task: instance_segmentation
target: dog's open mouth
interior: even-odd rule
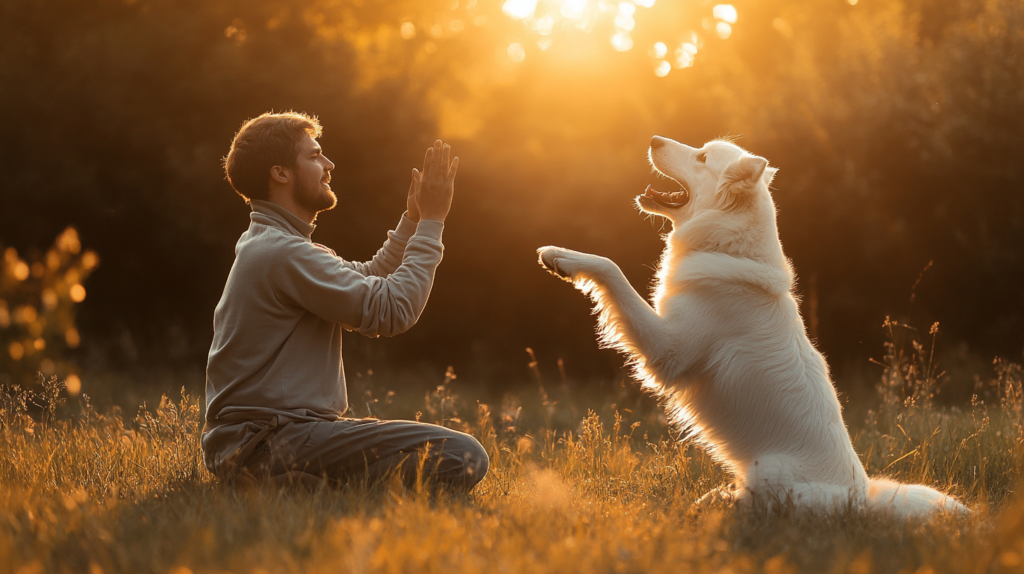
[[[660,207],[670,209],[676,209],[684,206],[690,201],[690,193],[685,187],[681,187],[680,191],[676,192],[662,192],[654,189],[652,185],[648,185],[644,193],[639,199],[649,201]]]

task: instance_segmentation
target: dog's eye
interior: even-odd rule
[[[706,161],[706,153],[702,152],[697,155],[697,161],[701,163],[705,163]]]

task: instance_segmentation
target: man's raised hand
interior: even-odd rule
[[[426,151],[423,168],[418,181],[419,192],[415,195],[418,202],[419,214],[422,219],[444,221],[450,209],[454,190],[454,180],[460,159],[456,157],[449,162],[450,154],[450,147],[439,139],[434,142],[433,146]]]
[[[407,216],[413,221],[419,222],[420,218],[419,201],[419,196],[422,174],[418,169],[413,168],[410,186],[407,199]]]

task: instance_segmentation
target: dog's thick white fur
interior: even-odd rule
[[[844,507],[888,509],[900,516],[916,516],[939,512],[970,512],[953,498],[931,488],[868,477],[853,448],[825,360],[808,339],[793,291],[795,275],[778,238],[775,207],[768,188],[776,171],[764,160],[727,141],[713,141],[698,149],[655,136],[648,155],[656,170],[684,187],[681,193],[669,195],[650,191],[636,199],[641,211],[667,217],[673,224],[660,265],[653,306],[640,296],[610,259],[556,247],[538,249],[542,266],[572,283],[595,301],[601,343],[626,353],[642,385],[662,398],[674,422],[686,429],[736,478],[733,487],[709,493],[704,499],[791,501],[797,508],[826,510]],[[685,204],[679,200],[687,190],[690,198]]]

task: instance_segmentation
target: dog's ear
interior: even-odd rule
[[[779,168],[769,167],[765,169],[761,178],[765,185],[770,187],[771,184],[778,171]]]
[[[765,174],[768,163],[766,159],[744,153],[742,157],[728,165],[723,172],[716,193],[716,207],[724,211],[733,211],[746,206],[753,200],[758,184],[762,182],[762,178]],[[769,180],[774,174],[774,168],[769,176]]]

